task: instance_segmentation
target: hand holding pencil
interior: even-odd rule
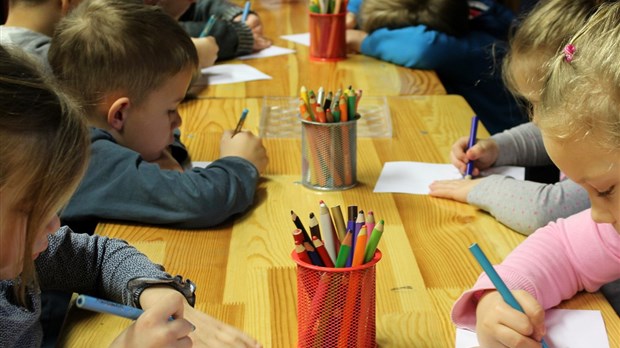
[[[220,158],[231,157],[229,156],[240,157],[250,162],[255,166],[259,173],[263,173],[269,161],[266,150],[262,142],[262,139],[256,136],[249,131],[240,131],[235,134],[232,130],[228,130],[223,133],[220,144]]]

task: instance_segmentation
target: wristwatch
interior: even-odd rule
[[[169,286],[181,293],[186,299],[190,306],[194,307],[196,298],[195,293],[196,287],[195,283],[188,279],[183,280],[182,276],[178,275],[174,277],[170,276],[168,277],[154,278],[142,277],[131,279],[128,283],[127,287],[131,295],[132,303],[133,307],[141,308],[139,301],[140,296],[145,289],[152,286],[161,285]]]

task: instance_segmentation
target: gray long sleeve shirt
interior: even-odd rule
[[[91,159],[86,173],[77,190],[61,214],[62,222],[72,227],[74,222],[82,223],[86,221],[119,220],[181,228],[204,228],[216,225],[247,209],[253,204],[259,173],[252,163],[240,157],[226,157],[212,162],[208,167],[189,169],[181,173],[173,170],[162,170],[158,165],[144,161],[138,153],[116,143],[111,135],[102,129],[91,128]],[[184,163],[189,156],[178,138],[172,146],[172,154],[179,163]]]
[[[513,178],[500,175],[493,175],[481,179],[467,197],[468,203],[477,206],[493,215],[500,222],[520,233],[527,235],[550,222],[562,217],[567,217],[590,207],[589,199],[586,191],[581,187],[568,178],[554,184],[545,184],[534,182],[517,180]],[[494,166],[510,165],[527,166],[547,165],[552,163],[545,150],[540,131],[534,124],[530,122],[491,136],[499,145],[499,157]]]
[[[132,296],[127,287],[127,283],[132,279],[140,277],[169,277],[160,266],[153,263],[144,255],[121,240],[78,233],[73,233],[65,226],[49,238],[49,246],[35,261],[40,288],[30,289],[27,296],[31,303],[30,308],[25,308],[16,304],[12,291],[15,282],[11,280],[0,280],[0,347],[40,347],[42,337],[42,330],[39,320],[41,312],[40,290],[58,290],[88,294],[128,305],[132,303]]]

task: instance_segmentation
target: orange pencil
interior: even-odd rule
[[[324,110],[321,106],[317,104],[315,109],[315,113],[317,121],[322,123],[326,123],[327,122],[326,115]]]
[[[334,268],[334,264],[331,259],[325,248],[325,247],[321,240],[319,239],[315,236],[312,237],[314,246],[321,259],[326,267]]]
[[[348,120],[348,116],[347,111],[348,113],[347,106],[346,97],[345,95],[347,90],[345,88],[345,92],[343,92],[340,96],[339,102],[340,116],[340,120],[341,122],[345,122]]]
[[[362,226],[356,239],[355,243],[355,247],[353,255],[352,266],[353,267],[362,265],[364,263],[364,259],[367,239],[367,234],[366,227]]]

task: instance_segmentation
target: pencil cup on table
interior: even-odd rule
[[[293,251],[291,256],[297,264],[297,314],[298,348],[313,347],[336,347],[341,348],[367,347],[371,348],[376,347],[376,323],[375,319],[376,299],[376,265],[382,256],[381,252],[377,249],[372,260],[359,266],[344,268],[329,268],[312,265],[300,259],[297,252]]]
[[[337,61],[346,59],[346,34],[345,19],[346,13],[328,14],[322,14],[310,12],[309,22],[310,40],[310,46],[309,48],[311,61]]]
[[[356,176],[357,118],[355,120],[343,122],[325,123],[309,121],[302,119],[302,184],[309,188],[319,190],[343,190],[355,186],[357,182]]]

